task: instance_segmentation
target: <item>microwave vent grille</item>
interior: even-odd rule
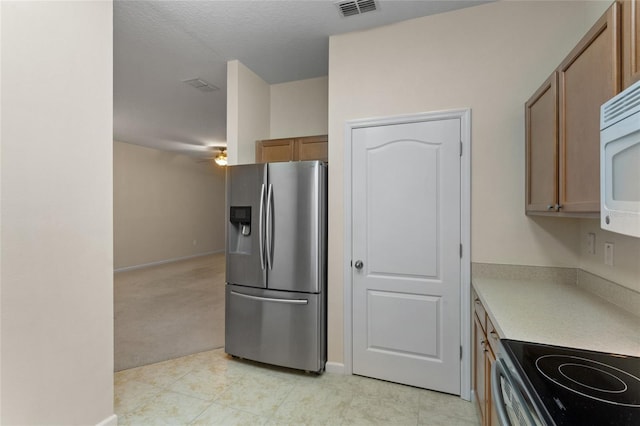
[[[604,129],[617,122],[635,113],[640,112],[640,80],[601,106],[601,129]]]

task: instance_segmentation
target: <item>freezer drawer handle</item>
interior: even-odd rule
[[[289,304],[304,305],[308,304],[308,299],[289,299],[269,298],[250,295],[239,293],[235,291],[231,291],[231,294],[234,295],[253,300]]]

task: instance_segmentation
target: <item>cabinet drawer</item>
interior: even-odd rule
[[[487,331],[487,319],[486,312],[482,303],[474,290],[472,293],[472,298],[474,307],[474,311],[482,328],[482,331],[486,333]]]
[[[492,323],[490,319],[487,316],[486,323],[487,328],[486,331],[487,335],[487,339],[490,348],[493,354],[497,354],[498,344],[500,337]]]

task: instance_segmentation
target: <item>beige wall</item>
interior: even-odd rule
[[[328,77],[322,77],[270,85],[270,138],[279,138],[327,134],[328,130]]]
[[[67,425],[116,424],[113,412],[113,272],[112,219],[112,59],[113,45],[111,1],[96,2],[1,2],[2,28],[1,61],[2,115],[1,200],[1,332],[1,424],[54,424]]]
[[[114,141],[113,145],[114,173],[114,265],[116,269],[175,259],[224,250],[225,196],[224,170],[210,161],[203,161],[184,155]]]
[[[636,291],[640,293],[640,238],[636,238],[606,231],[600,229],[600,220],[583,220],[580,227],[581,243],[579,267],[582,269]],[[614,243],[614,266],[609,266],[604,264],[604,246],[606,242]],[[596,253],[591,255],[588,251],[587,240],[588,233],[594,233],[596,237]]]
[[[229,164],[246,164],[255,162],[255,140],[267,138],[270,133],[269,127],[270,123],[270,88],[268,84],[240,62],[236,60],[227,62],[227,136]]]
[[[472,109],[472,261],[479,262],[576,267],[579,261],[580,225],[579,220],[527,217],[524,213],[524,103],[584,34],[610,2],[497,2],[378,28],[373,30],[330,37],[329,97],[329,160],[332,166],[329,178],[329,329],[329,361],[341,362],[343,358],[343,249],[344,223],[343,184],[344,130],[346,120],[468,107]]]
[[[246,164],[255,162],[255,141],[263,139],[328,134],[328,77],[322,77],[278,84],[269,85],[239,61],[235,60],[227,63],[227,140],[229,164]]]

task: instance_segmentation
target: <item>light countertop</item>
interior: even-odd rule
[[[503,338],[579,348],[627,355],[640,356],[640,318],[607,301],[573,285],[559,284],[546,281],[481,278],[474,278],[472,283],[494,326]]]

